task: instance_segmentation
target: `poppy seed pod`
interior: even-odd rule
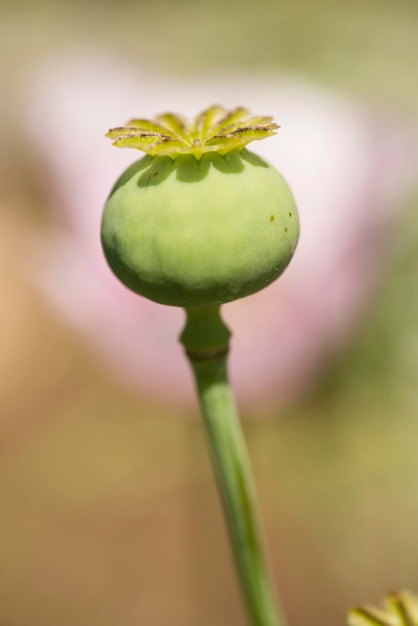
[[[125,126],[108,132],[116,146],[137,148],[147,152],[146,156],[127,169],[116,183],[105,206],[102,224],[102,244],[109,265],[118,278],[131,290],[159,303],[189,308],[222,304],[251,294],[267,286],[281,274],[291,259],[297,243],[299,232],[298,214],[292,194],[282,176],[267,162],[244,148],[248,142],[271,135],[277,126],[268,118],[249,118],[247,110],[237,109],[229,114],[220,107],[212,107],[200,115],[191,127],[175,115],[168,114],[157,118],[155,122],[134,119]]]

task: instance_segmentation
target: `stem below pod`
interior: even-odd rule
[[[193,370],[210,449],[211,455],[224,510],[236,566],[251,626],[284,626],[284,621],[277,606],[272,582],[265,558],[254,485],[246,447],[227,373],[228,342],[230,333],[221,319],[219,307],[187,309],[187,322],[181,338]]]

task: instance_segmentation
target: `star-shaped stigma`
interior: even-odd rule
[[[135,148],[142,151],[151,156],[169,156],[173,159],[183,154],[191,154],[198,159],[206,152],[216,152],[222,156],[232,150],[242,150],[248,143],[273,135],[279,126],[273,122],[271,117],[261,116],[252,116],[248,110],[242,107],[229,111],[219,105],[215,105],[203,111],[190,123],[177,114],[169,113],[158,115],[154,120],[138,119],[131,119],[125,126],[112,129],[105,135],[113,140],[113,145],[117,147]]]
[[[410,592],[402,591],[403,592],[391,593],[386,597],[383,609],[379,609],[367,606],[354,609],[348,614],[348,626],[418,626],[418,597]]]

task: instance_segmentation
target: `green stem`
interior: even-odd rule
[[[219,306],[205,309],[187,309],[187,322],[181,338],[195,375],[196,385],[209,443],[214,468],[224,509],[236,566],[251,626],[284,626],[284,621],[278,610],[273,586],[265,558],[254,485],[246,447],[227,373],[227,353],[230,333],[220,318]]]

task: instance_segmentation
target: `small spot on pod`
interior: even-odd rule
[[[271,214],[270,219],[271,222],[275,220],[275,216],[273,214],[272,216]]]

